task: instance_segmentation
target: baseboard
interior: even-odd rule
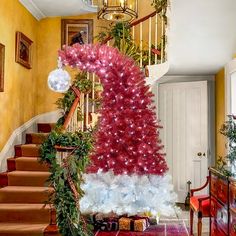
[[[55,110],[57,111],[54,111],[38,115],[34,117],[15,130],[14,130],[12,134],[5,145],[0,153],[0,172],[5,172],[7,169],[7,158],[14,156],[14,146],[18,144],[22,144],[25,143],[25,134],[28,133],[33,132],[37,132],[37,123],[55,123],[61,116],[61,111],[59,110]]]

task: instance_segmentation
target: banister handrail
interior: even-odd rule
[[[63,128],[66,129],[67,129],[68,126],[70,122],[77,107],[79,103],[80,99],[80,92],[76,87],[72,86],[71,88],[74,92],[76,96],[76,97],[73,103],[67,116],[66,117],[65,121],[63,125]]]
[[[152,17],[154,17],[154,16],[162,11],[162,10],[161,6],[158,10],[156,10],[148,15],[139,19],[135,21],[130,24],[130,28],[131,28],[147,20]],[[161,55],[161,51],[157,49],[151,49],[151,52],[157,55]],[[102,44],[106,44],[109,41],[113,39],[113,37],[112,36],[108,36],[102,43]]]
[[[154,17],[157,13],[157,11],[155,11],[150,14],[146,16],[135,21],[130,24],[131,27],[138,25],[140,23],[145,21],[151,17]]]
[[[159,13],[156,11],[155,11],[150,14],[131,23],[130,24],[130,28],[131,28],[139,24],[140,24],[140,23],[145,21],[151,17],[153,17],[157,14]],[[112,36],[108,36],[102,43],[103,44],[105,44],[110,40],[114,38]]]

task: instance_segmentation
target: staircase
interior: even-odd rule
[[[53,124],[38,124],[38,133],[34,133],[26,134],[26,144],[18,145],[15,146],[15,157],[10,158],[7,160],[8,168],[8,172],[4,173],[0,173],[0,236],[48,236],[53,235],[55,236],[59,235],[57,230],[55,209],[49,204],[44,203],[48,201],[49,195],[53,192],[53,188],[49,186],[46,182],[50,174],[48,170],[48,166],[42,163],[39,163],[39,153],[40,145],[47,137],[53,126]]]

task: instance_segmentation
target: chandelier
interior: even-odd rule
[[[98,3],[98,19],[105,19],[110,21],[121,22],[129,22],[138,17],[138,12],[137,14],[138,8],[138,0],[99,0]]]

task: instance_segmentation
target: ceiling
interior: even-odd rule
[[[216,74],[226,63],[230,61],[236,52],[236,0],[172,0],[170,16],[170,29],[168,39],[169,50],[168,51],[168,57],[170,65],[170,70],[168,74]]]
[[[36,19],[41,20],[41,19],[46,17],[63,16],[70,16],[84,14],[98,11],[96,7],[89,6],[81,0],[19,0],[31,13]]]
[[[236,0],[171,0],[170,20],[168,38],[168,59],[170,63],[170,69],[168,74],[183,75],[191,74],[193,75],[198,74],[214,74],[226,64],[230,60],[236,52]],[[90,7],[81,0],[18,0],[39,20],[45,17],[60,16],[64,16],[84,14],[90,12],[96,12],[96,7]]]

